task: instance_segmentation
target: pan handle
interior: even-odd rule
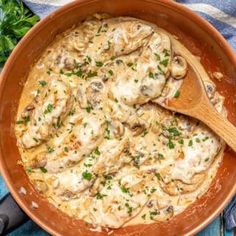
[[[20,226],[28,220],[29,220],[29,218],[22,210],[18,205],[13,198],[10,193],[7,193],[0,201],[0,235],[5,235],[10,232],[16,228]]]

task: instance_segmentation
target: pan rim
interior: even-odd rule
[[[8,78],[9,71],[13,64],[15,60],[21,52],[21,48],[24,48],[27,44],[33,37],[37,37],[38,32],[47,24],[49,23],[51,18],[58,17],[73,8],[78,8],[83,5],[89,5],[94,2],[98,2],[102,0],[77,0],[62,7],[52,13],[43,19],[34,26],[18,44],[11,54],[4,67],[1,73],[0,86],[0,102],[2,99],[2,94],[5,82]],[[208,30],[208,34],[214,39],[214,41],[218,40],[218,44],[229,58],[233,65],[236,67],[236,56],[232,49],[222,35],[209,23],[201,17],[184,6],[180,4],[170,0],[158,0],[160,1],[152,0],[143,0],[144,2],[148,2],[156,4],[161,4],[166,7],[174,10],[186,15],[191,16],[191,20],[196,24],[198,24],[201,29],[205,31]],[[56,229],[43,222],[36,214],[32,212],[22,198],[10,179],[9,173],[6,167],[4,156],[1,149],[0,151],[0,171],[12,195],[16,201],[19,205],[29,217],[41,227],[48,232],[53,235],[60,235]],[[217,217],[236,192],[236,182],[233,187],[228,194],[220,204],[209,216],[209,217],[196,227],[190,230],[187,235],[194,235],[205,227]]]

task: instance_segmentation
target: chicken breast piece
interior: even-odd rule
[[[26,125],[26,129],[24,129],[21,137],[19,141],[22,146],[27,149],[40,145],[43,142],[49,139],[56,131],[60,126],[61,123],[66,116],[71,107],[72,102],[71,99],[71,92],[70,87],[67,86],[65,82],[61,81],[62,80],[53,79],[48,86],[44,90],[36,99],[36,100],[33,104],[35,108],[29,117],[30,121]]]
[[[45,167],[49,172],[57,173],[62,171],[67,168],[75,165],[92,152],[102,142],[105,128],[105,121],[103,115],[90,115],[85,117],[80,124],[80,125],[75,127],[71,133],[69,137],[67,137],[64,143],[63,142],[57,152],[49,153],[47,156],[48,161]]]

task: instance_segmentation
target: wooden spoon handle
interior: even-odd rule
[[[195,114],[195,117],[202,121],[204,123],[209,127],[219,136],[236,152],[236,127],[226,119],[219,113],[217,112],[213,106],[207,105],[203,106],[201,106],[201,109],[198,109],[198,114]]]

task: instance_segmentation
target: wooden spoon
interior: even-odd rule
[[[189,65],[187,74],[181,86],[180,90],[180,94],[178,98],[172,98],[168,100],[161,104],[159,104],[167,109],[190,116],[196,118],[204,123],[209,127],[219,136],[236,152],[236,127],[232,124],[219,113],[218,113],[214,107],[211,103],[206,93],[206,91],[202,81],[202,76],[208,76],[202,66],[197,68],[195,68]]]

